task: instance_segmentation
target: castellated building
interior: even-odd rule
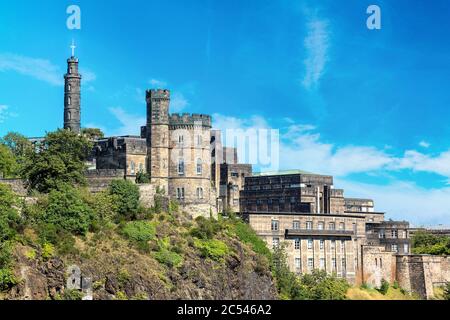
[[[170,91],[165,89],[146,90],[147,119],[140,129],[140,135],[118,136],[95,139],[88,170],[86,174],[92,192],[104,190],[113,179],[128,179],[134,182],[140,174],[148,175],[150,183],[139,185],[143,205],[152,206],[155,194],[163,189],[169,199],[177,200],[181,207],[193,216],[216,216],[218,212],[238,212],[267,244],[270,249],[285,244],[290,269],[299,274],[321,269],[347,279],[351,283],[358,284],[365,283],[379,288],[383,278],[392,283],[396,280],[401,287],[427,298],[433,297],[433,287],[450,280],[450,258],[411,254],[411,229],[408,222],[385,220],[385,213],[375,211],[374,201],[370,199],[346,198],[343,190],[335,187],[332,176],[315,174],[298,170],[255,174],[250,164],[239,163],[237,150],[222,145],[221,131],[212,129],[212,118],[207,114],[170,114]],[[77,133],[81,133],[81,76],[78,71],[78,60],[73,54],[67,61],[67,72],[64,77],[64,128]],[[23,181],[1,181],[7,183],[23,193]]]

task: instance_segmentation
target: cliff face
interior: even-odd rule
[[[156,218],[152,221],[155,226],[155,237],[146,243],[144,249],[124,237],[118,227],[90,234],[83,238],[77,238],[74,247],[69,254],[44,254],[38,245],[16,245],[14,252],[14,270],[19,283],[3,295],[3,299],[29,299],[38,300],[67,298],[71,282],[70,265],[79,267],[82,279],[87,279],[86,286],[93,299],[213,299],[276,299],[276,289],[265,257],[258,255],[246,244],[240,241],[228,223],[221,231],[216,232],[213,239],[203,241],[219,241],[226,246],[225,253],[219,257],[216,253],[209,255],[198,244],[200,240],[190,235],[190,230],[196,227],[196,223],[181,215],[176,219],[168,219],[167,215],[165,221]],[[171,259],[177,262],[166,263]]]

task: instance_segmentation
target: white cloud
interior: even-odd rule
[[[425,141],[421,141],[419,144],[419,146],[423,147],[424,148],[428,148],[432,145],[431,144]]]
[[[149,84],[153,87],[155,88],[162,89],[166,87],[167,86],[167,82],[166,82],[162,80],[155,79],[151,79],[150,81],[149,79]]]
[[[189,106],[189,102],[188,101],[182,93],[176,92],[172,94],[170,105],[170,111],[173,112],[177,113],[182,111],[187,107]]]
[[[315,18],[309,18],[307,25],[308,32],[304,42],[307,54],[307,58],[303,61],[306,68],[305,75],[302,82],[303,86],[307,89],[316,88],[325,70],[326,64],[329,59],[328,52],[330,45],[330,39],[329,24],[327,20]]]
[[[17,113],[9,111],[10,110],[9,106],[5,105],[0,105],[0,123],[2,123],[9,118],[13,117],[17,117],[18,115]]]
[[[347,180],[336,179],[335,183],[339,188],[343,188],[347,197],[360,197],[374,199],[377,211],[386,212],[386,218],[391,218],[394,220],[407,220],[417,226],[433,226],[443,223],[450,227],[450,188],[434,189],[426,189],[419,187],[412,182],[397,181],[385,186],[352,182]]]
[[[130,135],[140,135],[140,127],[146,124],[146,118],[141,116],[127,113],[123,108],[119,107],[113,107],[108,109],[116,118],[121,124],[120,127],[112,131],[106,130],[107,135],[113,136]]]
[[[82,81],[85,83],[91,82],[96,80],[97,77],[95,73],[92,71],[88,69],[84,68],[80,68],[80,71],[79,71],[82,76]]]
[[[34,58],[13,54],[6,54],[0,54],[0,72],[13,71],[17,72],[24,75],[30,76],[34,78],[39,80],[44,81],[52,85],[58,86],[62,86],[64,82],[63,79],[63,73],[57,66],[52,64],[49,60]]]

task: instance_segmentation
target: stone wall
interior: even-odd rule
[[[449,281],[450,281],[450,257],[446,256],[416,255],[398,255],[396,258],[396,277],[400,287],[410,292],[413,292],[424,298],[428,299],[434,297],[434,288],[442,285]]]
[[[106,169],[102,170],[89,170],[85,173],[88,184],[88,187],[90,191],[95,193],[100,192],[108,188],[108,187],[113,180],[124,179],[125,171],[117,169]]]
[[[12,191],[19,195],[24,197],[27,195],[27,191],[24,184],[24,181],[20,179],[0,179],[0,183],[8,185],[11,187]]]
[[[144,207],[149,208],[153,206],[154,204],[154,197],[156,193],[156,189],[155,189],[154,185],[150,184],[140,184],[142,185],[138,185],[140,193],[140,199],[141,203]]]
[[[393,284],[396,279],[396,259],[394,254],[390,252],[385,252],[384,247],[378,246],[361,246],[362,254],[361,253],[362,258],[361,282],[373,287],[378,288],[381,286],[382,279],[384,279],[390,283]]]

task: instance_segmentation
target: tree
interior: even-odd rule
[[[23,158],[29,156],[30,154],[33,150],[33,146],[31,142],[24,136],[19,133],[15,132],[10,132],[1,139],[1,142],[9,148],[17,158]]]
[[[412,241],[412,252],[416,254],[446,255],[450,255],[450,237],[442,235],[435,235],[429,232],[423,231],[419,231],[414,234]]]
[[[29,188],[34,189],[40,192],[48,193],[52,190],[56,189],[61,185],[69,184],[70,185],[84,185],[86,182],[84,173],[86,169],[85,162],[92,148],[92,144],[84,137],[67,130],[59,130],[52,133],[48,133],[38,150],[34,151],[31,155],[30,161],[27,161],[23,170],[23,177],[27,180]]]
[[[135,218],[138,211],[139,206],[140,202],[140,194],[138,186],[128,180],[115,180],[111,182],[109,189],[110,194],[116,198],[116,203],[118,204],[118,208],[119,218],[131,219]]]
[[[10,186],[0,183],[0,243],[4,241],[11,240],[14,236],[21,225],[22,220],[15,207],[19,204],[18,199],[11,189]]]
[[[81,134],[85,137],[90,140],[96,140],[104,138],[104,134],[101,129],[97,128],[84,128],[81,130]]]
[[[450,300],[450,282],[447,282],[444,288],[444,299],[446,300]]]
[[[2,177],[7,178],[12,176],[16,172],[17,166],[16,159],[14,155],[8,147],[2,144],[0,144],[0,178]]]
[[[81,191],[71,186],[67,185],[59,190],[53,190],[49,193],[48,198],[42,211],[40,217],[36,217],[46,224],[55,226],[76,235],[84,235],[89,229],[94,218],[94,212],[90,207],[83,199],[83,195]]]
[[[313,270],[312,274],[305,274],[301,277],[301,281],[302,285],[306,288],[308,299],[313,300],[343,300],[346,298],[346,294],[350,286],[346,280],[341,278],[338,278],[334,275],[329,275],[326,271],[322,270]]]

